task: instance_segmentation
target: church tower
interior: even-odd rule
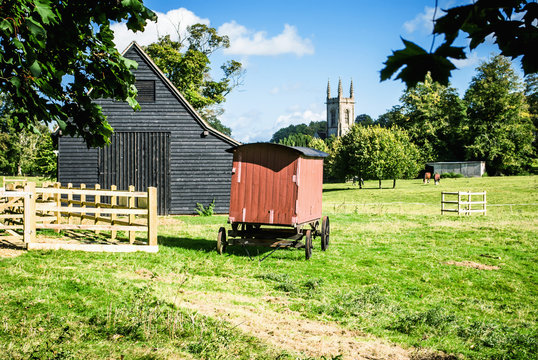
[[[331,99],[330,82],[328,82],[327,89],[327,97],[326,101],[327,107],[327,137],[334,135],[339,137],[346,134],[354,123],[355,118],[354,111],[354,104],[355,106],[353,84],[351,79],[350,92],[350,97],[348,98],[343,97],[342,84],[341,79],[339,79],[338,90],[338,96]]]

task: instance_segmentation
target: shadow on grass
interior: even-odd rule
[[[323,189],[323,193],[327,193],[336,191],[355,190],[379,190],[394,189],[392,186],[379,188],[380,187],[377,186],[373,187],[361,187],[363,188],[355,187],[343,187],[339,188]]]
[[[26,247],[23,241],[16,241],[0,240],[0,249],[17,250],[26,250]]]
[[[172,248],[179,248],[207,253],[217,252],[216,247],[216,240],[211,240],[196,238],[189,238],[159,235],[158,240],[159,245]],[[253,259],[256,259],[261,256],[262,257],[266,254],[274,250],[274,248],[257,246],[244,246],[236,245],[232,246],[228,245],[225,252],[223,255],[243,257],[249,257]]]

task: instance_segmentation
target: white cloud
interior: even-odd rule
[[[423,12],[417,15],[413,20],[407,21],[402,25],[407,33],[412,33],[416,31],[423,31],[427,33],[431,33],[433,29],[433,23],[432,21],[435,8],[429,7],[426,6]],[[442,15],[439,11],[437,15]]]
[[[474,52],[466,59],[459,60],[455,59],[451,59],[451,60],[458,69],[462,69],[462,68],[474,66],[481,62],[482,61],[486,60],[486,57],[480,57],[475,53]]]
[[[225,54],[249,56],[250,55],[278,55],[291,53],[300,56],[314,54],[314,48],[310,39],[300,37],[295,26],[285,24],[282,33],[269,38],[266,32],[251,30],[233,21],[224,24],[218,28],[219,34],[230,36],[230,47],[224,50]],[[149,22],[143,32],[133,32],[127,29],[126,23],[117,23],[110,26],[114,32],[116,46],[122,52],[132,41],[136,41],[139,45],[148,45],[158,40],[158,36],[170,35],[173,40],[178,40],[179,34],[184,35],[187,27],[197,23],[210,24],[209,19],[199,17],[190,10],[183,8],[171,10],[166,13],[156,12],[158,18],[157,22]]]
[[[244,143],[264,141],[268,141],[271,134],[267,135],[267,130],[261,120],[262,114],[257,110],[252,110],[245,112],[238,116],[225,112],[221,120],[224,124],[232,129],[232,134],[233,138]]]
[[[302,84],[298,82],[294,82],[296,83],[288,83],[280,86],[276,86],[269,90],[269,93],[274,95],[284,93],[295,92],[299,91],[302,87]]]
[[[285,23],[283,31],[279,34],[269,38],[266,32],[262,31],[255,31],[248,29],[244,26],[233,21],[224,24],[218,28],[219,34],[227,35],[230,39],[230,47],[224,50],[225,54],[240,55],[258,55],[265,56],[270,55],[293,54],[299,56],[314,54],[314,47],[310,39],[302,38],[298,33],[296,27]]]
[[[286,114],[278,116],[276,120],[271,124],[264,120],[262,113],[257,110],[251,110],[238,116],[227,113],[224,114],[222,120],[224,124],[232,129],[232,136],[239,141],[244,143],[269,141],[271,137],[277,130],[290,125],[297,125],[303,123],[308,124],[312,121],[319,121],[326,120],[326,111],[316,111],[317,105],[312,104],[309,109],[296,110],[300,106],[294,106]]]
[[[280,115],[277,119],[273,127],[275,131],[283,127],[286,127],[290,125],[297,125],[303,123],[308,124],[312,121],[319,121],[326,120],[326,111],[316,112],[310,109],[302,111],[295,111],[284,115]]]
[[[157,22],[152,22],[148,23],[144,31],[135,33],[127,29],[126,23],[117,23],[110,26],[114,32],[116,47],[122,52],[132,41],[136,41],[140,45],[148,45],[158,40],[158,36],[170,35],[172,39],[177,41],[179,38],[179,34],[184,35],[187,27],[197,23],[209,25],[210,23],[208,19],[201,18],[197,16],[192,12],[184,8],[170,10],[166,13],[156,12],[158,18]]]

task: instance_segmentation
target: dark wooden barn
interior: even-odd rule
[[[215,200],[215,212],[227,213],[229,208],[230,180],[233,156],[225,150],[240,143],[214,129],[203,120],[143,50],[134,41],[124,52],[124,57],[138,62],[138,69],[134,71],[141,110],[135,112],[125,103],[106,99],[98,101],[114,131],[110,145],[100,149],[88,149],[82,139],[64,136],[58,139],[58,181],[76,186],[82,183],[89,185],[100,184],[103,189],[117,184],[118,189],[126,189],[130,185],[134,185],[137,191],[143,191],[150,185],[158,188],[159,214],[192,214],[198,202],[206,206]]]

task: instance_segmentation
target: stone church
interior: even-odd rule
[[[342,83],[340,78],[338,86],[338,96],[331,99],[330,82],[328,82],[327,89],[327,97],[326,101],[327,109],[327,129],[326,136],[329,137],[332,135],[339,137],[345,135],[354,124],[355,116],[354,109],[355,105],[353,85],[353,81],[351,79],[350,90],[350,97],[347,98],[343,96]]]

